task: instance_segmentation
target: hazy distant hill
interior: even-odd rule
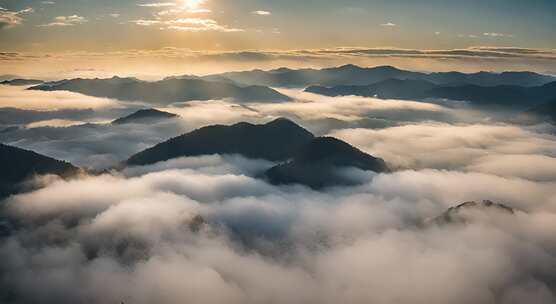
[[[534,123],[545,122],[547,121],[551,123],[556,124],[556,98],[540,105],[535,106],[530,109],[516,116],[512,121],[519,123]]]
[[[430,97],[443,98],[454,100],[458,100],[469,101],[476,104],[483,105],[498,105],[521,106],[531,106],[545,102],[556,97],[556,82],[552,82],[541,86],[533,87],[511,86],[507,85],[491,87],[486,87],[471,85],[448,87],[438,87],[431,90],[427,93]]]
[[[56,174],[65,178],[78,173],[79,169],[68,163],[44,156],[34,152],[2,144],[0,144],[0,162],[2,165],[0,172],[0,199],[8,195],[19,192],[23,189],[21,183],[34,175]]]
[[[321,69],[293,69],[283,68],[267,71],[257,70],[209,75],[201,78],[207,80],[229,81],[246,85],[260,85],[282,87],[305,87],[314,85],[321,86],[360,85],[367,85],[391,79],[428,81],[438,85],[464,85],[462,84],[485,86],[513,85],[526,86],[539,86],[556,80],[556,77],[530,72],[505,72],[501,73],[481,72],[468,74],[457,72],[447,72],[425,73],[401,70],[391,66],[382,66],[366,68],[349,64],[344,66]],[[183,76],[180,78],[200,78],[192,76]]]
[[[538,115],[542,117],[543,116],[548,118],[552,120],[552,122],[556,123],[556,99],[554,99],[550,101],[540,105],[528,111],[529,113],[533,113]]]
[[[276,166],[270,169],[265,173],[265,177],[273,184],[303,184],[315,189],[319,189],[323,187],[336,185],[349,184],[355,182],[346,176],[342,176],[338,169],[345,167],[350,167],[377,172],[387,172],[388,168],[384,160],[371,156],[344,142],[338,139],[330,137],[319,137],[304,146],[295,153],[290,161]]]
[[[113,121],[112,124],[119,124],[140,123],[145,123],[154,122],[167,119],[178,118],[179,116],[175,114],[162,111],[154,109],[142,109],[144,110],[139,110],[127,116],[119,118]]]
[[[0,82],[0,85],[8,85],[19,86],[34,85],[43,83],[43,81],[42,80],[30,79],[12,79],[10,80],[5,80]]]
[[[421,80],[408,80],[390,79],[373,84],[362,86],[337,86],[333,87],[315,86],[309,87],[304,91],[329,96],[344,96],[351,95],[367,97],[375,97],[389,99],[418,99],[427,97],[427,92],[436,87],[433,83]]]
[[[482,86],[472,85],[454,86],[436,85],[430,82],[414,80],[397,80],[395,79],[364,86],[337,86],[331,87],[313,86],[309,87],[304,91],[329,96],[345,96],[350,95],[370,97],[418,100],[428,98],[441,98],[454,100],[467,101],[477,105],[483,105],[488,106],[492,105],[528,107],[545,102],[551,98],[556,97],[556,82],[551,82],[541,86],[529,87],[511,85],[495,86]]]
[[[237,99],[239,101],[252,102],[256,101],[267,102],[288,101],[290,98],[270,88],[262,86],[240,86],[229,83],[209,81],[198,79],[169,79],[153,82],[142,81],[134,78],[124,78],[114,77],[109,79],[75,79],[46,83],[30,88],[32,90],[55,91],[63,90],[81,93],[86,95],[111,98],[128,101],[140,101],[163,105],[179,102],[195,100],[205,100],[229,98]]]
[[[205,127],[169,140],[134,155],[126,161],[128,165],[145,165],[184,156],[194,156],[214,154],[239,154],[249,158],[264,159],[275,161],[286,160],[298,149],[312,140],[314,136],[308,131],[286,119],[278,119],[263,125],[256,125],[244,122],[229,126],[217,125]]]

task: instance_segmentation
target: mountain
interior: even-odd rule
[[[12,79],[10,80],[5,80],[0,82],[0,85],[5,85],[20,86],[35,85],[43,83],[43,81],[42,80],[30,79]]]
[[[541,86],[529,87],[511,85],[495,86],[480,86],[474,85],[452,86],[436,85],[430,82],[415,80],[401,80],[394,79],[364,86],[340,86],[330,87],[312,86],[307,88],[305,91],[328,96],[343,96],[350,95],[370,97],[419,100],[429,98],[439,98],[462,101],[467,101],[473,104],[481,106],[494,106],[529,107],[543,103],[552,98],[556,97],[556,81],[545,84]]]
[[[244,122],[235,124],[230,126],[220,125],[207,126],[169,140],[134,155],[126,161],[126,165],[146,165],[183,156],[194,156],[216,154],[239,154],[249,158],[262,159],[274,161],[286,160],[298,149],[309,142],[314,138],[313,134],[289,120],[281,118],[262,125],[256,125]]]
[[[180,116],[175,114],[162,111],[154,109],[142,109],[144,110],[139,110],[127,116],[119,118],[113,121],[112,124],[117,124],[142,123],[147,123],[154,122],[167,119],[177,118]]]
[[[2,169],[0,172],[0,199],[12,194],[14,194],[24,190],[23,182],[34,175],[39,175],[54,174],[63,177],[68,177],[78,173],[79,169],[68,163],[44,156],[34,152],[2,144],[0,144],[0,160],[2,164]]]
[[[427,93],[430,97],[443,98],[454,100],[461,100],[470,101],[475,104],[492,105],[524,105],[522,104],[532,105],[542,103],[556,96],[556,82],[552,82],[541,86],[534,87],[508,86],[483,87],[474,85],[470,85],[451,87],[438,87],[431,90]]]
[[[230,83],[219,82],[196,79],[169,79],[153,82],[142,81],[135,78],[124,78],[114,77],[109,79],[75,79],[46,83],[29,88],[32,90],[53,91],[63,90],[75,92],[97,97],[112,98],[127,101],[139,101],[162,105],[167,105],[172,103],[196,100],[205,100],[229,98],[247,102],[272,102],[287,101],[291,98],[270,88],[262,86],[240,86]]]
[[[389,170],[384,160],[371,156],[344,142],[338,139],[330,137],[320,137],[314,139],[296,152],[290,161],[280,164],[266,171],[265,176],[270,183],[277,184],[301,184],[306,185],[314,189],[318,189],[329,186],[350,184],[357,183],[346,175],[342,175],[338,168],[346,167],[350,167],[377,172],[387,172]]]
[[[313,86],[308,87],[305,91],[322,95],[334,97],[351,95],[367,97],[374,97],[388,99],[417,99],[424,98],[428,95],[425,93],[436,87],[435,84],[427,81],[419,80],[409,80],[389,79],[377,83],[363,86],[337,86],[333,87]]]
[[[531,86],[540,86],[550,82],[556,81],[556,77],[532,72],[522,71],[523,72],[516,71],[504,72],[500,73],[486,72],[482,71],[482,72],[468,74],[457,72],[440,72],[427,74],[427,80],[437,84],[452,85],[460,85],[465,84],[481,86],[500,86],[509,85],[530,87]]]
[[[247,85],[260,85],[276,87],[304,87],[316,85],[321,86],[360,85],[367,85],[391,79],[428,81],[438,85],[461,85],[466,84],[484,86],[514,85],[527,86],[539,86],[556,80],[556,77],[530,72],[505,72],[501,73],[481,72],[468,74],[457,72],[445,72],[425,73],[402,70],[391,66],[382,66],[365,68],[349,64],[338,67],[319,69],[293,69],[283,68],[267,71],[257,70],[216,74],[201,77],[191,76],[182,76],[177,78],[194,78],[215,81],[224,81]]]
[[[551,101],[543,103],[534,107],[516,116],[512,121],[518,123],[534,124],[536,123],[547,122],[547,121],[551,123],[556,124],[556,99],[551,100]]]
[[[513,215],[516,211],[514,209],[503,204],[495,203],[488,200],[484,200],[481,202],[472,201],[463,203],[454,207],[450,208],[439,216],[428,222],[433,223],[440,225],[451,224],[461,224],[470,222],[473,216],[509,215]]]
[[[532,113],[533,113],[539,116],[549,118],[552,122],[556,123],[556,99],[551,100],[553,101],[547,102],[545,103],[533,108],[527,112]]]

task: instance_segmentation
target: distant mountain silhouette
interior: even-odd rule
[[[11,80],[5,80],[0,82],[0,85],[7,85],[18,86],[35,85],[43,83],[45,81],[33,79],[13,79]]]
[[[113,121],[112,124],[119,124],[140,123],[145,123],[154,122],[162,120],[175,118],[179,117],[178,115],[154,109],[142,109],[144,110],[139,110],[127,116],[119,118]]]
[[[528,111],[528,113],[536,114],[537,115],[541,117],[545,117],[549,119],[554,123],[556,123],[556,99],[553,99],[553,100],[540,105],[533,108]]]
[[[546,122],[556,124],[556,99],[551,100],[551,101],[537,105],[519,114],[511,120],[511,122],[518,123],[533,124],[537,123]]]
[[[46,83],[29,88],[33,90],[54,91],[63,90],[70,91],[92,96],[112,98],[127,101],[142,101],[161,105],[196,100],[205,100],[231,98],[241,101],[250,102],[258,101],[267,102],[287,101],[291,98],[270,88],[262,86],[240,86],[230,83],[209,81],[198,79],[169,79],[153,82],[142,81],[134,78],[124,78],[114,77],[109,79],[75,79]]]
[[[480,86],[474,85],[452,86],[436,85],[430,82],[415,80],[402,80],[393,79],[365,86],[341,86],[329,87],[313,86],[309,87],[304,91],[329,96],[344,96],[351,95],[369,97],[420,100],[428,98],[439,98],[462,101],[467,101],[480,106],[499,106],[528,107],[546,102],[548,99],[556,96],[556,82],[551,82],[541,86],[531,87],[527,87],[511,85],[497,86]]]
[[[344,167],[350,167],[377,172],[386,172],[389,170],[384,160],[371,156],[344,142],[338,139],[330,137],[318,137],[302,147],[296,152],[291,160],[270,169],[265,173],[265,177],[273,184],[303,184],[315,189],[319,189],[328,186],[341,185],[355,182],[347,176],[342,176],[337,169]]]
[[[239,154],[249,158],[262,159],[274,161],[286,160],[298,149],[311,141],[315,137],[311,133],[287,119],[278,119],[263,125],[256,125],[244,122],[229,126],[219,125],[204,127],[169,140],[134,155],[126,161],[126,165],[145,165],[184,156],[194,156],[216,154]]]
[[[484,86],[514,85],[525,86],[539,86],[556,80],[556,77],[530,72],[505,72],[501,73],[481,72],[468,74],[457,72],[448,72],[426,73],[401,70],[391,66],[382,66],[366,68],[349,64],[344,66],[320,69],[293,69],[283,68],[267,71],[257,70],[216,74],[202,77],[190,76],[182,76],[178,78],[192,78],[232,82],[247,85],[258,85],[282,87],[330,86],[349,85],[367,85],[391,79],[428,81],[438,85],[462,85],[466,84]]]
[[[34,175],[39,175],[54,174],[64,177],[68,177],[78,173],[79,169],[68,163],[44,156],[34,152],[7,145],[0,144],[0,162],[2,165],[0,172],[0,199],[12,194],[17,193],[25,189],[21,183]]]
[[[485,200],[481,202],[472,201],[463,203],[457,206],[450,208],[439,216],[428,222],[440,225],[451,224],[461,224],[468,223],[471,219],[472,213],[479,212],[480,215],[499,214],[513,215],[515,213],[514,209],[503,204],[495,203],[489,200]]]
[[[552,82],[541,86],[533,87],[511,86],[506,85],[502,86],[486,87],[471,85],[448,87],[438,87],[427,92],[428,97],[444,98],[454,100],[470,101],[475,104],[482,105],[494,105],[517,106],[529,106],[543,103],[556,96],[556,82]]]
[[[409,80],[389,79],[373,84],[362,86],[337,86],[333,87],[313,86],[309,87],[304,91],[333,97],[338,96],[344,96],[351,95],[367,97],[375,97],[389,99],[419,99],[427,97],[426,91],[427,92],[436,87],[436,85],[430,82],[421,80]]]

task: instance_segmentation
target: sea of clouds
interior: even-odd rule
[[[91,168],[107,168],[149,146],[204,125],[245,121],[260,123],[285,115],[318,135],[332,135],[388,162],[396,171],[380,174],[345,168],[342,173],[360,181],[359,186],[335,187],[317,191],[298,185],[275,187],[256,177],[274,164],[233,155],[213,155],[175,159],[149,166],[128,168],[121,171],[63,181],[52,177],[37,178],[44,188],[4,200],[0,224],[0,303],[318,303],[456,303],[555,303],[556,299],[556,134],[550,125],[523,126],[511,124],[490,113],[458,104],[427,103],[355,97],[330,98],[284,89],[296,101],[276,104],[238,104],[230,100],[199,101],[173,105],[164,109],[181,115],[181,119],[146,125],[117,126],[105,123],[140,107],[107,99],[79,109],[63,102],[54,110],[19,107],[23,122],[6,124],[20,129],[0,134],[2,141]],[[515,208],[514,215],[491,211],[469,212],[467,224],[437,225],[430,221],[448,209],[465,201],[488,199]],[[76,125],[61,125],[52,118],[82,122]],[[78,95],[82,103],[100,100]]]

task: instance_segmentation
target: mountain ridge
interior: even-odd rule
[[[151,82],[139,80],[135,78],[121,78],[116,76],[111,78],[101,79],[88,79],[78,78],[46,83],[29,88],[29,90],[56,91],[64,90],[97,97],[112,98],[125,101],[141,101],[161,105],[198,100],[206,100],[230,98],[246,102],[278,102],[291,100],[291,98],[273,89],[263,86],[254,85],[246,86],[240,86],[230,83],[203,80],[199,79],[168,79]]]

